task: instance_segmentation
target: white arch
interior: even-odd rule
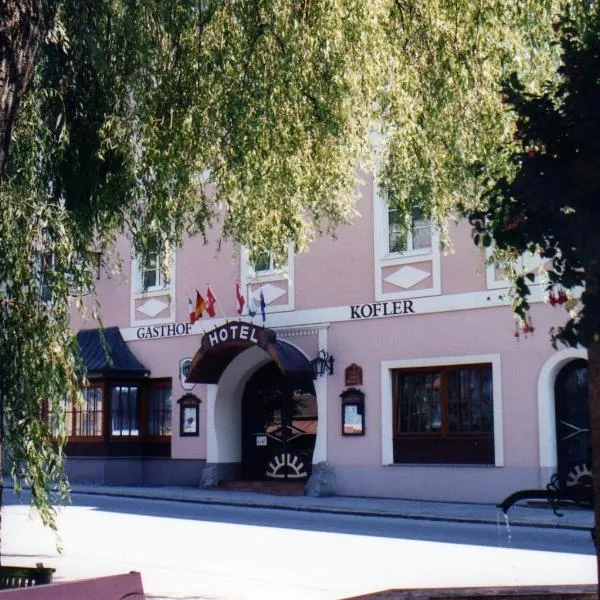
[[[242,434],[241,409],[242,397],[247,382],[258,369],[269,362],[272,358],[264,351],[257,346],[248,349],[234,358],[223,372],[217,385],[209,385],[207,399],[207,463],[240,463],[242,458],[241,441]],[[324,416],[326,407],[326,395],[322,392],[319,380],[314,382],[318,406],[317,438],[312,462],[326,459],[326,420]],[[309,360],[301,349],[286,340],[279,340],[294,347]]]
[[[538,380],[538,394],[539,444],[540,464],[543,479],[548,479],[557,468],[557,446],[555,420],[555,399],[554,388],[557,375],[566,364],[576,359],[587,359],[587,351],[583,349],[576,349],[570,348],[558,352],[550,357],[544,364],[540,372]]]
[[[245,385],[254,372],[272,359],[258,346],[254,346],[241,353],[232,360],[221,375],[218,385],[210,386],[214,391],[209,396],[207,411],[207,460],[208,464],[219,463],[241,463],[241,401]]]

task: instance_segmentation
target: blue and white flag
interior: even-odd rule
[[[248,293],[248,305],[247,303],[248,311],[248,315],[252,318],[256,317],[257,311],[256,302],[253,294],[252,293]]]
[[[266,305],[263,292],[261,288],[260,293],[260,306],[262,317],[263,324],[265,322],[266,318]]]

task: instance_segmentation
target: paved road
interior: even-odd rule
[[[28,519],[29,507],[18,503],[9,491],[4,509],[2,548],[5,564],[30,564],[40,561],[57,569],[57,581],[139,570],[149,598],[170,600],[213,599],[241,600],[263,598],[311,600],[342,598],[387,588],[480,585],[593,583],[595,579],[595,560],[588,532],[517,527],[508,532],[503,522],[496,526],[343,515],[208,505],[73,494],[73,506],[61,510],[59,525],[64,547],[63,555],[57,555],[52,533],[42,529],[37,519]]]

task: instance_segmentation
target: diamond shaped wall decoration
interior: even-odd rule
[[[260,301],[260,291],[262,290],[265,301],[267,305],[278,299],[286,293],[286,291],[272,284],[268,283],[255,290],[252,294],[258,305]]]
[[[142,313],[152,318],[157,316],[161,312],[165,309],[168,308],[169,304],[165,302],[152,298],[137,307],[137,311]]]
[[[526,251],[522,256],[521,260],[522,268],[524,273],[533,273],[537,275],[540,268],[544,261],[538,255],[534,255]]]
[[[410,266],[404,266],[395,272],[394,272],[384,279],[384,281],[397,287],[401,287],[407,289],[412,287],[430,276],[429,272]]]

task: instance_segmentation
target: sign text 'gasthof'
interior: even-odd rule
[[[146,326],[137,328],[136,333],[137,339],[149,339],[167,337],[174,337],[188,335],[191,333],[192,324],[180,322],[170,324]]]

